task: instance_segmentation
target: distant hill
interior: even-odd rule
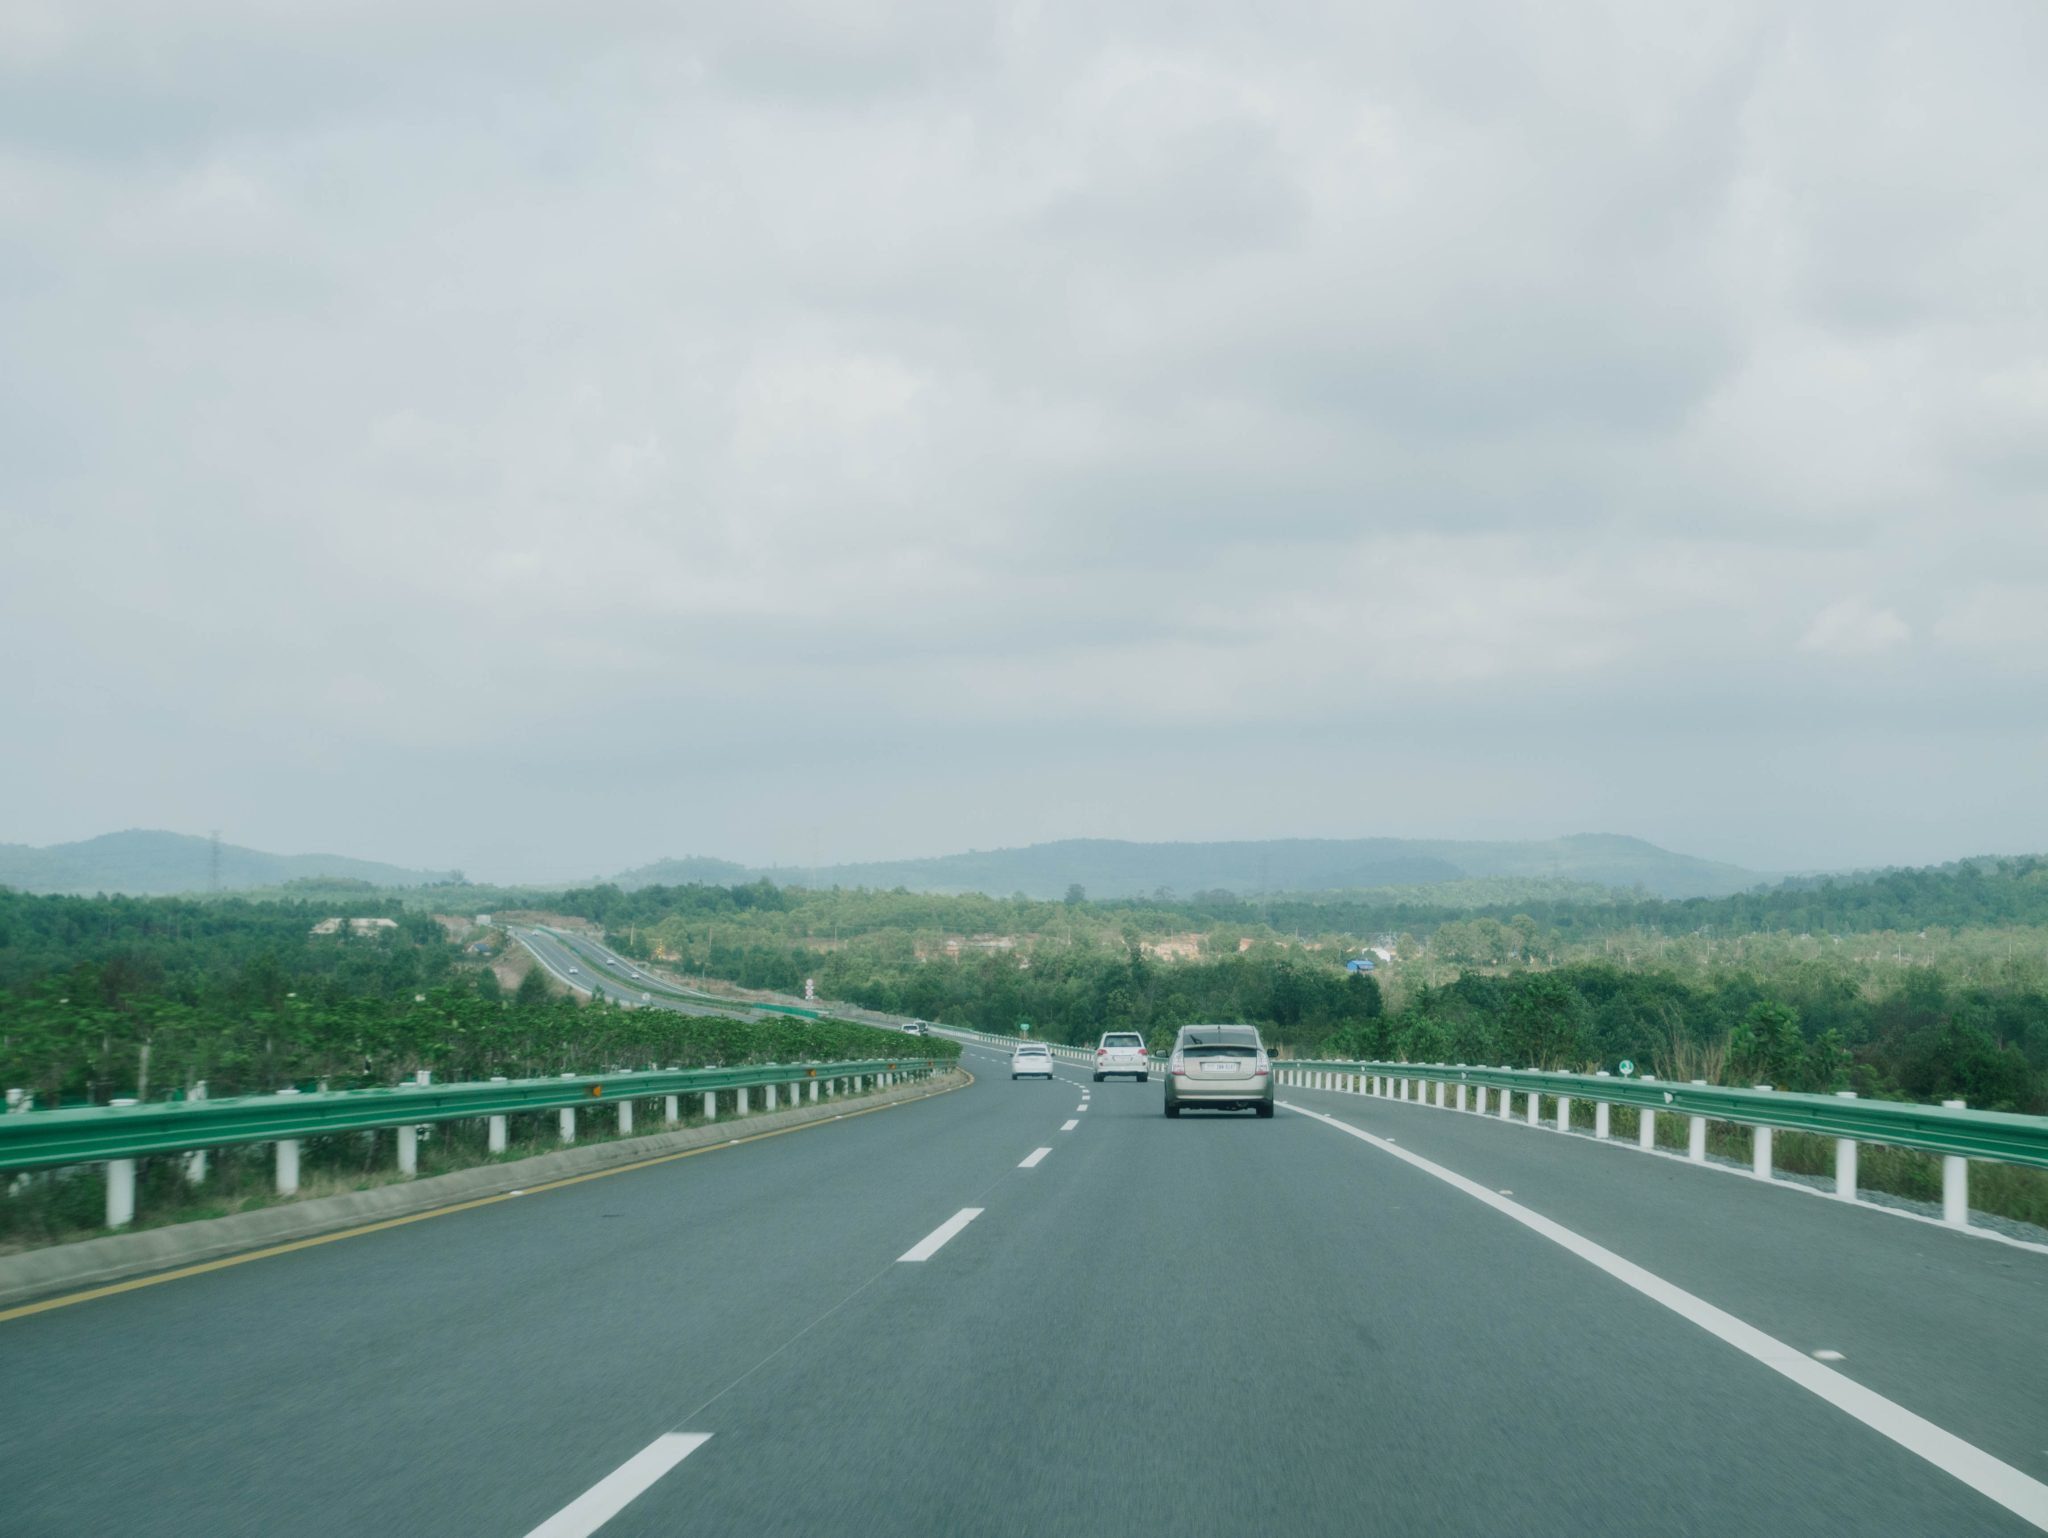
[[[619,875],[615,880],[621,887],[634,888],[652,885],[737,885],[756,879],[757,873],[740,864],[710,857],[694,856],[680,859],[672,858],[662,859]]]
[[[212,884],[211,841],[203,837],[151,830],[133,830],[43,848],[0,843],[0,884],[31,893],[118,893],[148,895],[205,892]],[[456,873],[411,870],[380,863],[327,854],[278,855],[222,843],[219,853],[219,884],[223,891],[270,887],[310,878],[333,878],[367,882],[376,887],[411,886],[450,880]]]
[[[1075,883],[1098,899],[1144,896],[1163,888],[1183,897],[1220,888],[1238,893],[1331,891],[1386,887],[1415,887],[1493,877],[1509,877],[1644,890],[1659,897],[1723,896],[1746,890],[1769,878],[1758,873],[1662,849],[1637,838],[1606,834],[1582,834],[1542,841],[1494,842],[1376,838],[1340,840],[1297,839],[1198,843],[1148,843],[1086,839],[930,858],[819,867],[748,868],[702,857],[661,861],[618,877],[621,886],[699,882],[728,884],[764,876],[781,884],[858,887],[1059,898]]]

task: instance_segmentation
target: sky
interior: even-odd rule
[[[2048,850],[2048,41],[2037,2],[1800,4],[1072,3],[307,0],[7,0],[0,14],[0,841],[41,844],[146,826],[534,881],[607,873],[671,854],[810,865],[1088,836],[1154,839],[1623,833],[1772,872]]]

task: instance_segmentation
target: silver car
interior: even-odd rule
[[[1176,1119],[1183,1109],[1252,1110],[1262,1119],[1274,1116],[1275,1104],[1271,1061],[1255,1027],[1243,1025],[1190,1025],[1181,1028],[1175,1041],[1165,1082],[1165,1116]]]

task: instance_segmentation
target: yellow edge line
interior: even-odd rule
[[[869,1107],[669,1154],[659,1155],[606,1169],[557,1179],[511,1192],[470,1199],[423,1211],[229,1256],[0,1310],[0,1323],[264,1259],[566,1187],[608,1176],[647,1168],[790,1133],[831,1125],[835,1121],[897,1108],[915,1100],[905,1100]],[[952,1085],[915,1098],[931,1098],[968,1086]],[[976,1080],[968,1072],[968,1085]]]

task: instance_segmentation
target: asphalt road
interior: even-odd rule
[[[1161,1116],[1159,1084],[1009,1081],[995,1054],[970,1048],[974,1087],[886,1111],[0,1323],[0,1531],[9,1534],[482,1534],[1035,1533],[1976,1535],[2037,1531],[1972,1485],[1472,1193],[1306,1112],[1322,1112],[1534,1210],[1793,1348],[1843,1352],[1832,1369],[2035,1480],[2048,1479],[2048,1257],[1544,1132],[1408,1105],[1283,1089],[1281,1116]]]
[[[693,997],[693,992],[650,977],[641,968],[593,941],[534,927],[508,926],[510,934],[530,951],[556,979],[586,994],[600,988],[608,998],[637,1007],[655,1007],[691,1015],[728,1017],[745,1010],[742,1002],[733,1000],[720,1007],[711,996]]]

